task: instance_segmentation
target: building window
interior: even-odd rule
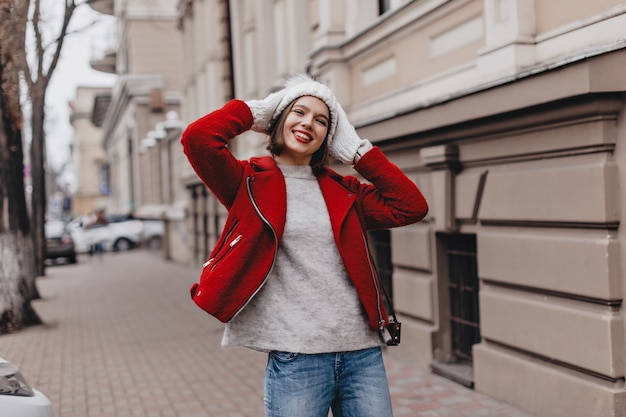
[[[390,10],[391,8],[391,0],[380,0],[378,1],[379,7],[379,15],[381,15]]]
[[[481,341],[479,309],[479,280],[477,270],[477,255],[476,234],[457,234],[437,233],[438,271],[438,279],[440,328],[435,340],[435,357],[431,367],[432,371],[473,389],[474,384],[473,371],[473,359],[472,350],[473,346]]]
[[[379,15],[382,15],[387,12],[391,10],[399,8],[400,6],[415,0],[378,0]]]
[[[476,235],[459,234],[452,237],[449,242],[447,251],[448,273],[448,291],[450,306],[450,320],[452,343],[452,352],[457,359],[472,362],[472,346],[480,341],[481,337],[480,328],[478,295],[479,287],[479,282],[477,270]]]
[[[109,173],[110,171],[110,167],[107,163],[100,166],[99,175],[99,188],[100,194],[106,196],[110,195],[110,177]]]
[[[203,261],[200,261],[199,242],[199,231],[198,233],[199,225],[199,200],[198,202],[199,193],[198,186],[194,186],[190,188],[191,205],[190,203],[190,215],[191,225],[190,223],[191,234],[193,238],[192,241],[192,245],[193,261],[197,264]]]
[[[196,265],[200,265],[208,259],[212,248],[212,243],[217,238],[211,233],[212,225],[217,224],[217,211],[214,207],[218,202],[203,183],[187,186],[190,199],[188,225],[188,229],[192,239],[190,250],[193,255],[193,261]]]

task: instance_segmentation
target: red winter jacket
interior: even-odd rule
[[[184,132],[181,139],[185,154],[198,175],[229,212],[222,234],[203,268],[199,282],[191,287],[192,299],[199,307],[226,323],[242,310],[263,285],[272,270],[286,221],[286,188],[283,175],[271,156],[252,158],[248,161],[237,160],[227,148],[228,141],[250,128],[254,120],[249,107],[242,101],[233,99],[222,108],[207,115],[190,124]],[[371,330],[377,330],[388,324],[388,317],[383,305],[378,279],[367,248],[366,230],[388,228],[406,225],[422,220],[428,210],[427,203],[415,184],[390,162],[378,148],[374,147],[353,166],[370,184],[361,183],[356,177],[340,175],[328,168],[317,177],[328,209],[337,248],[366,312]]]

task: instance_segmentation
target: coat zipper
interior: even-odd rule
[[[221,256],[216,261],[216,257],[213,257],[203,264],[203,268],[204,268],[212,264],[211,270],[215,268],[218,263],[218,261],[225,257],[229,252],[231,248],[232,248],[242,239],[243,235],[239,234],[230,242],[228,246],[229,246]]]
[[[220,247],[215,253],[216,255],[219,254],[223,247],[225,243],[238,225],[239,221],[236,221],[225,236]],[[238,235],[234,240],[230,242],[229,246],[230,246],[231,249],[243,236],[242,235]],[[213,257],[209,259],[201,266],[205,268],[208,266],[212,263],[213,263],[216,257]]]
[[[276,249],[274,250],[274,254],[271,266],[260,285],[248,299],[244,305],[234,314],[230,320],[234,319],[250,302],[256,295],[265,284],[274,267],[276,260],[277,254],[278,238],[275,230],[271,224],[261,212],[253,196],[251,188],[251,176],[248,176],[246,180],[247,191],[251,202],[255,210],[264,223],[269,227],[272,232],[274,238]]]

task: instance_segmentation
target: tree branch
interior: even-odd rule
[[[62,28],[57,39],[57,47],[54,53],[53,58],[47,72],[44,77],[46,85],[47,84],[57,65],[60,57],[61,52],[65,37],[68,33],[68,28],[70,21],[77,6],[74,0],[66,0],[66,4]],[[37,0],[38,3],[41,0]]]
[[[41,0],[35,0],[34,7],[32,22],[33,30],[35,36],[36,44],[37,63],[36,66],[35,71],[37,75],[37,80],[31,80],[35,83],[39,83],[41,79],[43,72],[43,68],[44,52],[42,36],[41,31],[41,15],[40,4]]]

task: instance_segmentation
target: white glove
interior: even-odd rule
[[[252,113],[254,120],[251,130],[261,133],[267,133],[274,112],[286,92],[282,89],[270,94],[262,100],[253,100],[245,101]]]
[[[336,159],[346,164],[352,165],[357,162],[360,157],[372,147],[371,143],[367,140],[359,137],[354,127],[349,121],[345,112],[339,103],[337,103],[337,125],[335,133],[332,140],[329,145],[330,154]]]

